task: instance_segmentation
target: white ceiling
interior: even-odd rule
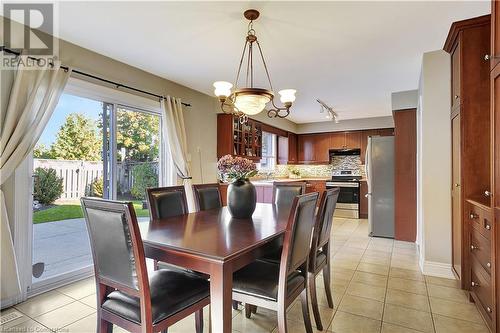
[[[422,53],[442,48],[450,25],[454,21],[490,13],[490,1],[470,2],[456,1],[442,2],[302,2],[64,2],[59,5],[59,33],[61,38],[205,93],[213,95],[212,82],[219,80],[234,81],[247,29],[247,23],[242,14],[245,9],[254,8],[261,11],[261,17],[255,22],[254,26],[268,64],[275,91],[285,88],[295,88],[298,92],[290,119],[298,123],[325,121],[325,116],[319,113],[319,106],[315,100],[319,98],[338,109],[341,120],[391,115],[390,92],[417,89]],[[264,79],[263,73],[257,70],[257,75]]]

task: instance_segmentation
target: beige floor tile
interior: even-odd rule
[[[96,294],[91,294],[93,295],[90,295],[80,299],[79,302],[81,302],[95,309],[97,305],[97,298]]]
[[[27,320],[17,325],[16,325],[9,328],[3,328],[3,326],[0,332],[11,333],[29,333],[33,332],[42,333],[52,333],[49,328],[48,328],[36,321],[32,319]]]
[[[287,329],[288,333],[304,333],[305,331],[305,327],[303,323],[302,322],[298,322],[291,320],[287,320]],[[325,329],[321,331],[317,329],[313,326],[313,333],[331,333],[331,331]],[[278,333],[278,329],[277,327],[271,332],[274,333]]]
[[[427,287],[429,296],[433,297],[442,298],[453,301],[458,302],[469,303],[468,297],[466,291],[459,289],[447,287],[436,285],[428,284]]]
[[[53,330],[66,326],[79,320],[90,315],[96,311],[92,308],[82,303],[76,301],[69,304],[34,318],[37,321],[41,323],[45,326]]]
[[[53,310],[64,305],[74,302],[74,299],[70,297],[60,293],[57,291],[51,291],[31,298],[26,301],[15,306],[18,310],[27,315],[31,317],[34,317],[39,315]]]
[[[244,333],[246,332],[259,333],[267,333],[272,331],[277,325],[277,319],[276,315],[270,315],[269,312],[262,312],[260,308],[256,314],[252,314],[251,318],[249,319],[246,318],[243,313],[237,315],[233,318],[232,325],[233,330]]]
[[[60,330],[60,332],[69,333],[92,333],[96,332],[97,328],[97,315],[94,313],[75,322],[67,326]]]
[[[447,333],[451,332],[456,333],[489,333],[489,331],[485,324],[479,324],[461,320],[433,314],[436,333]]]
[[[390,304],[386,304],[384,312],[383,321],[405,327],[418,330],[424,332],[433,332],[433,325],[432,318],[430,313],[407,308],[394,305]]]
[[[381,320],[383,311],[383,307],[384,303],[369,299],[350,295],[345,295],[341,302],[338,310],[349,313],[363,316],[378,320]]]
[[[475,304],[471,303],[460,303],[438,298],[430,297],[431,310],[433,314],[437,314],[457,319],[469,321],[481,324],[483,323],[481,316],[476,308]]]
[[[327,329],[336,333],[376,333],[380,332],[381,321],[380,321],[348,313],[337,311],[337,312],[332,322],[332,325]]]
[[[419,281],[424,281],[424,276],[420,271],[410,270],[395,267],[391,267],[391,269],[389,275],[391,277],[400,278]]]
[[[375,286],[357,282],[351,282],[346,292],[347,294],[362,297],[371,299],[382,302],[384,301],[386,290],[386,286]]]
[[[181,320],[170,327],[168,329],[168,333],[190,333],[195,331],[195,315],[193,314]],[[204,321],[204,332],[208,332],[209,328],[209,326],[208,321]]]
[[[425,276],[426,283],[429,284],[438,285],[452,288],[456,288],[460,289],[460,281],[455,279],[449,279],[438,277],[429,276]]]
[[[376,274],[382,275],[386,275],[387,277],[389,270],[389,266],[387,265],[381,265],[366,263],[360,263],[357,268],[358,271],[361,271]]]
[[[381,333],[421,333],[421,331],[419,331],[404,327],[388,323],[384,322],[382,324],[382,328]]]
[[[15,319],[5,323],[5,324],[0,326],[0,333],[2,330],[4,331],[11,327],[18,325],[31,319],[18,310],[13,307],[0,311],[0,318],[7,316],[13,312],[17,312],[22,315],[20,318]]]
[[[301,303],[296,301],[289,309],[287,312],[287,319],[302,323],[304,322],[303,317]],[[327,328],[330,324],[333,318],[335,313],[335,309],[331,309],[327,307],[319,305],[320,317],[324,328]],[[316,327],[315,321],[313,315],[312,308],[310,305],[310,315],[312,326]]]
[[[379,257],[368,255],[366,255],[361,258],[361,262],[369,263],[374,264],[384,265],[388,265],[391,263],[391,259],[389,258]]]
[[[391,262],[391,267],[401,268],[403,269],[419,271],[420,269],[420,267],[417,261],[413,262],[414,261],[401,260],[393,259]]]
[[[366,250],[363,255],[375,257],[386,258],[390,259],[392,257],[392,253],[391,252],[383,251],[379,251],[372,249],[366,249]]]
[[[426,286],[424,282],[417,281],[404,279],[399,278],[389,277],[388,286],[389,289],[393,289],[398,290],[414,293],[422,295],[427,295],[427,291]]]
[[[356,271],[353,276],[352,279],[353,282],[357,282],[366,284],[374,286],[385,287],[387,284],[387,276],[369,273],[360,271]]]
[[[95,281],[94,277],[90,277],[80,281],[67,285],[56,290],[66,295],[75,299],[79,299],[96,293]]]
[[[385,302],[390,304],[397,305],[417,310],[421,311],[430,312],[429,300],[427,296],[410,293],[399,290],[392,289],[388,289],[387,292]]]
[[[417,251],[417,245],[413,242],[409,242],[405,241],[395,240],[394,243],[394,248],[403,249],[409,249]]]

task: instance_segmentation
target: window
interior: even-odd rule
[[[263,170],[270,171],[274,170],[276,165],[277,145],[277,135],[275,134],[263,131],[262,134],[262,157],[260,163],[259,170]]]

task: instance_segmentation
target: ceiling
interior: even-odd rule
[[[277,2],[62,2],[59,6],[59,36],[71,42],[213,96],[212,83],[217,80],[234,81],[247,29],[247,23],[242,14],[245,9],[254,8],[261,11],[261,16],[253,25],[261,44],[270,72],[275,92],[285,88],[297,88],[297,99],[292,109],[291,120],[297,123],[325,121],[325,115],[319,112],[318,98],[337,109],[341,120],[391,115],[390,92],[417,89],[423,52],[442,49],[450,24],[454,21],[490,13],[490,1],[464,2],[460,1],[438,2]],[[256,84],[267,86],[258,61]]]

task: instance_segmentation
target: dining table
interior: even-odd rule
[[[290,207],[279,206],[272,204],[257,203],[256,208],[251,218],[245,219],[234,219],[226,206],[209,210],[194,212],[182,215],[139,223],[146,257],[194,271],[209,274],[211,309],[211,318],[212,332],[229,333],[232,329],[232,285],[233,273],[260,257],[273,242],[284,234],[287,224],[290,211]]]

